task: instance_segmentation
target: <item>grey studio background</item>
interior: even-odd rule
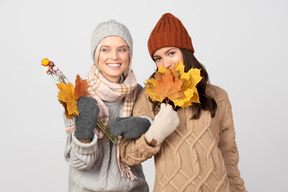
[[[210,76],[211,83],[218,85],[228,92],[232,105],[237,142],[240,154],[239,168],[247,190],[255,192],[288,191],[287,180],[288,164],[288,128],[287,124],[288,92],[287,64],[288,0],[235,0],[203,1],[189,0],[137,1],[55,0],[46,1],[42,0],[0,0],[0,60],[1,64],[0,77],[1,94],[0,135],[1,156],[0,161],[0,191],[39,191],[44,192],[59,191],[67,191],[68,167],[64,160],[63,154],[65,142],[64,124],[62,115],[63,109],[57,100],[57,88],[54,80],[43,72],[41,60],[46,57],[55,62],[73,84],[77,74],[84,77],[92,65],[90,53],[90,40],[92,32],[98,23],[112,18],[123,23],[129,28],[134,40],[133,68],[139,83],[143,86],[145,81],[156,68],[148,53],[147,42],[149,35],[159,18],[166,12],[171,12],[182,21],[191,36],[195,51],[195,55],[206,67]],[[144,171],[152,191],[154,182],[154,163],[153,158],[143,163]]]

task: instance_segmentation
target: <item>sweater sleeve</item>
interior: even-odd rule
[[[121,142],[120,145],[121,145],[120,149],[121,157],[124,162],[130,166],[133,166],[139,164],[157,154],[160,149],[160,146],[153,147],[148,144],[145,138],[145,134],[143,134],[140,138],[136,139],[128,139],[124,138]],[[154,119],[154,115],[153,111],[152,104],[149,100],[148,97],[145,92],[145,87],[139,94],[135,103],[133,110],[133,116],[145,116]],[[137,127],[134,128],[137,129]]]
[[[150,158],[156,154],[157,154],[160,149],[160,145],[154,147],[150,146],[146,141],[144,133],[140,138],[136,139],[128,139],[124,138],[121,142],[121,148],[120,146],[121,153],[121,157],[124,162],[128,165],[130,166],[134,166],[139,164]]]
[[[230,184],[231,192],[246,192],[243,179],[240,176],[240,172],[238,168],[239,156],[239,155],[235,139],[235,132],[233,122],[233,117],[231,108],[231,104],[226,93],[225,98],[223,102],[223,105],[218,107],[223,107],[223,116],[221,129],[220,136],[219,147],[222,153],[228,176],[228,177]]]
[[[66,146],[64,154],[66,162],[71,166],[77,169],[82,170],[88,170],[93,166],[99,155],[98,146],[97,142],[98,138],[96,134],[93,139],[90,143],[82,143],[75,137],[74,132],[67,134]]]

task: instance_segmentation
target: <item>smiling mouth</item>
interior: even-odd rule
[[[119,63],[108,63],[107,65],[110,67],[118,67],[122,65]]]

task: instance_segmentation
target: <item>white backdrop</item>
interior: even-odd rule
[[[98,23],[112,18],[125,24],[131,31],[134,41],[133,67],[139,83],[143,85],[145,80],[153,71],[155,67],[147,52],[147,40],[151,31],[163,13],[170,12],[182,20],[190,34],[195,50],[195,55],[206,67],[210,75],[211,83],[218,85],[227,90],[232,104],[237,142],[240,154],[239,167],[247,189],[255,192],[288,191],[287,179],[288,165],[288,128],[287,124],[288,92],[287,66],[288,0],[240,0],[197,1],[193,0],[179,1],[164,0],[160,1],[131,1],[61,0],[0,0],[0,60],[1,64],[0,77],[1,99],[0,132],[1,137],[0,144],[1,157],[0,162],[0,191],[39,191],[43,192],[60,191],[67,191],[68,167],[64,160],[63,154],[65,141],[64,123],[62,117],[63,110],[57,99],[57,89],[54,80],[42,71],[41,60],[47,57],[56,63],[72,83],[78,73],[84,77],[92,64],[90,53],[90,39],[93,30]],[[152,190],[154,182],[154,163],[152,158],[143,164],[147,180]]]

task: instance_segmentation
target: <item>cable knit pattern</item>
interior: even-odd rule
[[[133,181],[126,177],[121,175],[120,171],[118,169],[117,164],[116,145],[112,144],[106,137],[98,138],[96,134],[94,135],[93,140],[89,143],[82,143],[76,138],[74,132],[67,134],[65,151],[64,153],[66,162],[70,165],[69,170],[69,178],[68,191],[71,192],[133,192],[148,192],[149,188],[144,176],[141,164],[130,167],[132,172],[138,177],[134,180]],[[123,105],[124,101],[119,100],[118,102],[106,103],[109,108],[109,120],[107,124],[109,126],[113,124],[117,116],[122,113]]]
[[[159,192],[171,192],[175,191],[179,192],[183,191],[192,192],[208,192],[212,191],[225,192],[245,192],[244,182],[241,178],[238,168],[238,162],[239,158],[235,137],[231,107],[227,93],[221,88],[214,86],[208,86],[207,92],[214,97],[218,105],[216,115],[213,119],[208,111],[202,111],[201,117],[196,120],[191,118],[193,114],[191,108],[179,109],[177,112],[180,120],[180,124],[174,132],[166,138],[160,146],[152,147],[147,144],[144,135],[137,140],[122,140],[121,151],[121,156],[128,165],[134,165],[142,162],[154,155],[156,172],[154,191]],[[152,111],[152,105],[144,91],[140,93],[135,105],[133,115],[136,116],[147,116],[154,119],[155,115]]]
[[[112,144],[108,142],[104,137],[100,139],[95,136],[91,143],[82,143],[75,137],[74,133],[67,135],[67,141],[65,153],[65,158],[67,162],[70,166],[69,175],[69,192],[94,192],[98,191],[121,192],[145,192],[149,191],[147,183],[145,179],[141,165],[132,166],[131,169],[136,175],[138,178],[132,181],[126,177],[121,176],[116,163],[116,147]]]

